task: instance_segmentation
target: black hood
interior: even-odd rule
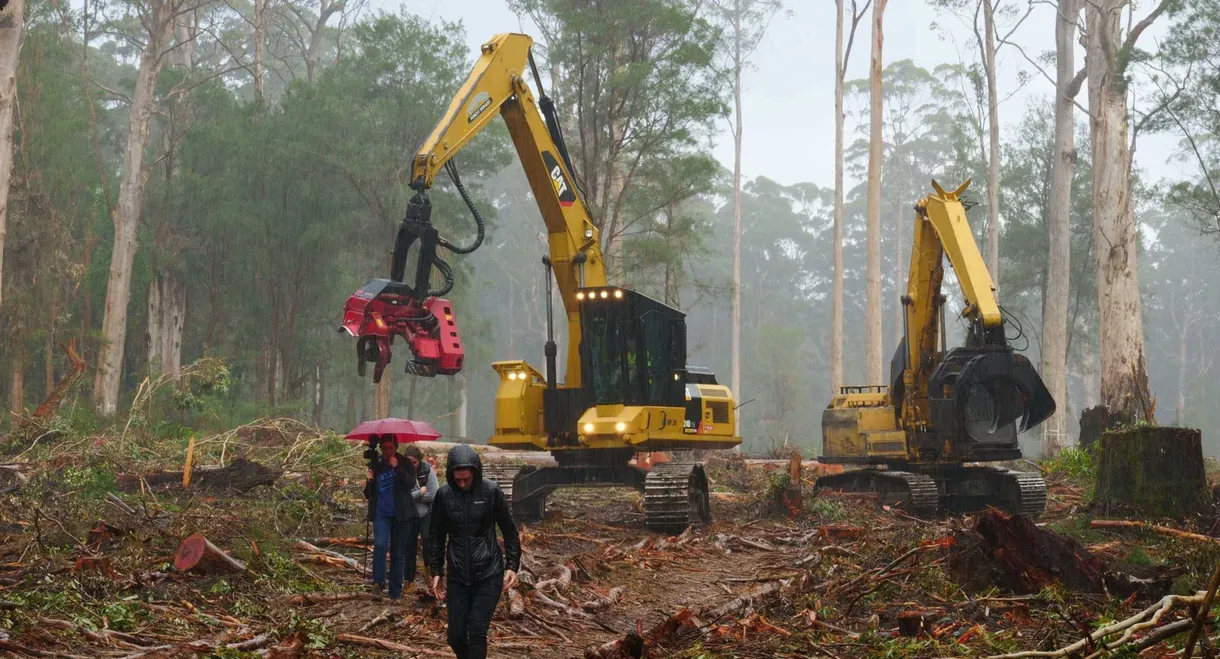
[[[483,476],[481,459],[477,451],[467,445],[459,445],[452,448],[448,453],[446,469],[446,481],[451,488],[458,489],[453,474],[454,470],[460,468],[473,468],[476,485],[481,482]]]

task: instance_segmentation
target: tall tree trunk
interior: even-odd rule
[[[1080,407],[1081,411],[1097,406],[1101,402],[1100,385],[1100,380],[1098,372],[1099,362],[1099,357],[1096,350],[1090,347],[1082,349],[1082,358],[1080,368],[1084,404]]]
[[[393,374],[391,369],[387,368],[382,377],[381,381],[375,387],[374,418],[380,419],[389,417],[391,412],[391,406]]]
[[[1056,45],[1057,71],[1054,126],[1054,138],[1048,219],[1048,266],[1042,318],[1041,375],[1057,405],[1056,413],[1042,425],[1042,456],[1051,457],[1069,443],[1067,417],[1067,351],[1071,265],[1070,234],[1071,195],[1076,159],[1074,136],[1074,97],[1077,92],[1071,89],[1075,68],[1074,52],[1076,21],[1080,9],[1079,0],[1059,0],[1056,24]]]
[[[253,84],[256,103],[264,100],[264,68],[266,36],[266,13],[268,0],[254,0],[253,17],[254,60],[253,65]]]
[[[904,225],[904,203],[900,194],[896,198],[894,211],[895,229],[894,239],[895,245],[895,256],[894,279],[896,291],[893,299],[898,300],[907,293],[905,285],[907,277],[904,271],[903,244],[903,237],[906,231]],[[895,304],[895,336],[901,339],[905,334],[904,322],[905,318],[905,310],[903,304]],[[903,185],[895,185],[895,193],[907,188]]]
[[[468,403],[467,378],[464,373],[460,373],[455,376],[458,392],[458,410],[457,414],[458,424],[458,437],[464,438],[468,438]]]
[[[277,287],[273,287],[270,298],[272,303],[270,323],[268,325],[267,379],[266,386],[267,403],[271,406],[276,405],[277,398],[279,366],[280,318],[280,296]]]
[[[1186,397],[1187,343],[1189,323],[1179,323],[1177,358],[1177,399],[1175,407],[1175,425],[1180,426],[1184,423],[1184,412],[1186,404]]]
[[[164,340],[162,346],[162,373],[177,373],[182,367],[182,350],[187,300],[187,290],[185,281],[176,271],[170,270],[165,272],[160,279],[162,283],[162,304],[163,316],[162,327],[164,334]],[[180,376],[175,374],[175,381],[180,380]]]
[[[407,419],[415,419],[416,410],[415,406],[416,402],[416,389],[419,377],[412,375],[410,381],[407,399]]]
[[[311,417],[313,425],[319,427],[322,425],[322,420],[325,402],[325,389],[324,385],[323,374],[320,362],[315,367],[314,373],[313,410]]]
[[[156,374],[163,373],[163,350],[165,342],[163,323],[164,316],[162,296],[163,282],[160,277],[154,276],[148,286],[146,312],[147,363],[150,374]]]
[[[830,381],[831,395],[837,395],[843,382],[843,357],[844,265],[843,243],[844,185],[844,116],[843,107],[844,85],[844,66],[845,60],[843,27],[844,15],[844,0],[836,0],[835,103],[835,150],[833,244],[832,323],[830,353]]]
[[[741,9],[739,0],[734,5],[734,100],[735,104],[733,192],[734,196],[733,270],[731,310],[731,383],[732,391],[737,400],[744,400],[741,388],[741,257],[742,211],[741,171],[743,130],[742,121],[742,90],[741,85],[742,67]]]
[[[881,247],[880,243],[882,146],[882,81],[883,15],[887,0],[874,0],[873,9],[871,62],[870,67],[870,142],[867,183],[866,231],[866,358],[868,384],[880,384],[884,382],[882,362],[883,341],[881,299]]]
[[[356,388],[349,388],[347,394],[345,413],[345,427],[353,429],[358,422],[356,416],[357,412],[356,407]],[[357,385],[362,384],[358,380]]]
[[[23,332],[21,326],[12,327],[10,345],[8,352],[9,374],[8,403],[11,417],[15,423],[17,418],[23,414],[24,406],[24,379],[25,347]]]
[[[996,79],[996,47],[993,0],[982,0],[984,12],[985,36],[985,64],[987,88],[989,141],[988,156],[988,175],[987,266],[990,272],[994,286],[998,289],[1000,272],[999,267],[999,201],[1000,125],[998,115],[998,99]]]
[[[1147,420],[1150,397],[1145,356],[1141,301],[1138,280],[1138,233],[1130,198],[1131,181],[1126,84],[1119,69],[1120,21],[1125,0],[1094,0],[1086,6],[1088,83],[1092,133],[1093,215],[1099,312],[1101,365],[1101,403],[1113,411],[1126,411],[1136,420]]]
[[[3,290],[3,259],[5,244],[7,212],[13,157],[13,116],[16,103],[16,76],[20,52],[24,36],[24,10],[25,0],[10,0],[6,9],[0,13],[0,297]]]
[[[127,329],[127,312],[130,299],[132,270],[137,246],[136,235],[140,220],[146,175],[144,157],[149,135],[149,122],[155,103],[155,83],[163,61],[163,54],[173,27],[173,9],[167,2],[154,2],[146,47],[141,54],[129,114],[129,127],[125,147],[118,203],[113,212],[115,235],[109,274],[102,332],[102,343],[93,395],[97,411],[104,416],[113,416],[117,410]]]

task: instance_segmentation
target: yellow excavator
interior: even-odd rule
[[[1014,471],[1000,466],[971,464],[1021,459],[1018,436],[1049,418],[1057,407],[1032,363],[1011,347],[1006,332],[1010,321],[995,300],[993,282],[975,242],[961,197],[971,181],[948,193],[933,180],[934,193],[917,202],[907,292],[902,296],[904,335],[892,359],[889,385],[843,386],[822,414],[823,451],[819,462],[864,467],[818,478],[818,488],[879,493],[883,500],[924,515],[943,509],[955,512],[975,511],[991,506],[1035,518],[1043,512],[1047,495],[1041,474]],[[965,345],[946,350],[945,297],[941,292],[945,256],[952,266],[966,302],[962,315],[967,325]]]
[[[732,448],[739,444],[733,395],[709,370],[688,365],[685,314],[635,291],[609,284],[598,231],[576,179],[553,103],[545,94],[531,51],[533,40],[524,34],[499,34],[482,46],[480,56],[446,112],[413,159],[411,182],[416,192],[400,229],[391,280],[375,280],[349,300],[350,332],[360,337],[359,360],[378,363],[378,374],[387,362],[394,333],[407,339],[416,358],[406,369],[418,375],[457,372],[462,352],[450,304],[435,297],[452,287],[452,270],[434,257],[437,243],[464,254],[436,237],[426,193],[443,167],[447,170],[481,227],[481,220],[457,176],[453,158],[498,116],[503,118],[547,229],[549,250],[542,260],[548,281],[545,374],[523,361],[498,361],[492,365],[500,380],[495,402],[495,428],[489,444],[503,449],[551,452],[557,467],[491,465],[484,470],[508,495],[516,515],[529,519],[542,517],[547,495],[562,486],[630,486],[642,492],[646,526],[667,533],[710,520],[708,483],[702,465],[672,461],[644,470],[630,464],[637,452]],[[558,380],[551,285],[556,284],[567,318],[566,377]],[[421,246],[415,288],[402,283],[407,251],[417,238]],[[431,260],[447,279],[439,291],[427,290]],[[541,96],[537,103],[525,76],[531,74]],[[396,331],[393,319],[407,316]],[[443,308],[443,320],[429,310]]]

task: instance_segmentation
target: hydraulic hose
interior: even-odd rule
[[[455,253],[463,255],[473,253],[482,243],[485,236],[485,222],[469,193],[461,181],[455,162],[451,160],[445,164],[445,168],[459,193],[473,215],[477,230],[477,236],[471,245],[464,247],[455,245],[442,238],[438,238],[438,244]]]

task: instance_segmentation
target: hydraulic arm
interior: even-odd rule
[[[561,486],[627,485],[644,491],[645,518],[650,527],[670,530],[709,518],[707,483],[700,465],[675,462],[646,472],[628,464],[637,451],[732,447],[739,444],[733,395],[707,370],[687,366],[685,314],[630,289],[609,286],[599,233],[579,186],[553,103],[545,94],[531,52],[532,38],[521,34],[499,34],[482,46],[480,57],[437,125],[412,160],[410,182],[416,191],[398,233],[390,280],[374,280],[347,301],[345,328],[358,338],[359,367],[374,361],[376,379],[390,360],[390,345],[396,335],[407,339],[414,358],[406,370],[423,375],[455,373],[461,368],[461,348],[450,302],[439,298],[452,287],[452,270],[438,255],[441,249],[460,254],[471,252],[482,240],[482,223],[457,174],[454,157],[498,116],[503,118],[547,230],[548,253],[542,259],[548,290],[544,374],[522,361],[503,361],[492,364],[500,379],[491,444],[506,449],[549,450],[559,466],[540,469],[489,469],[521,514],[539,515],[548,493]],[[455,246],[436,235],[427,194],[440,170],[445,168],[475,215],[480,237],[468,248]],[[566,317],[566,359],[562,378],[558,370],[550,289],[555,286]],[[403,283],[407,253],[418,241],[419,255],[413,286]],[[444,275],[443,287],[429,288],[433,270]],[[540,96],[536,98],[526,79],[533,79]]]
[[[905,332],[892,361],[889,386],[844,387],[823,413],[823,456],[818,459],[829,463],[886,466],[889,470],[864,470],[820,478],[819,486],[880,491],[926,513],[940,504],[957,511],[993,505],[1028,514],[1040,514],[1046,498],[1041,476],[988,467],[966,467],[964,463],[1020,459],[1019,434],[1040,424],[1053,413],[1056,405],[1030,361],[1010,348],[1006,334],[1007,321],[995,299],[993,283],[969,227],[961,197],[970,181],[949,193],[933,181],[935,193],[918,201],[907,290],[903,297]],[[946,257],[954,269],[965,303],[962,315],[967,324],[965,345],[949,350],[945,347],[945,297],[941,292]]]

